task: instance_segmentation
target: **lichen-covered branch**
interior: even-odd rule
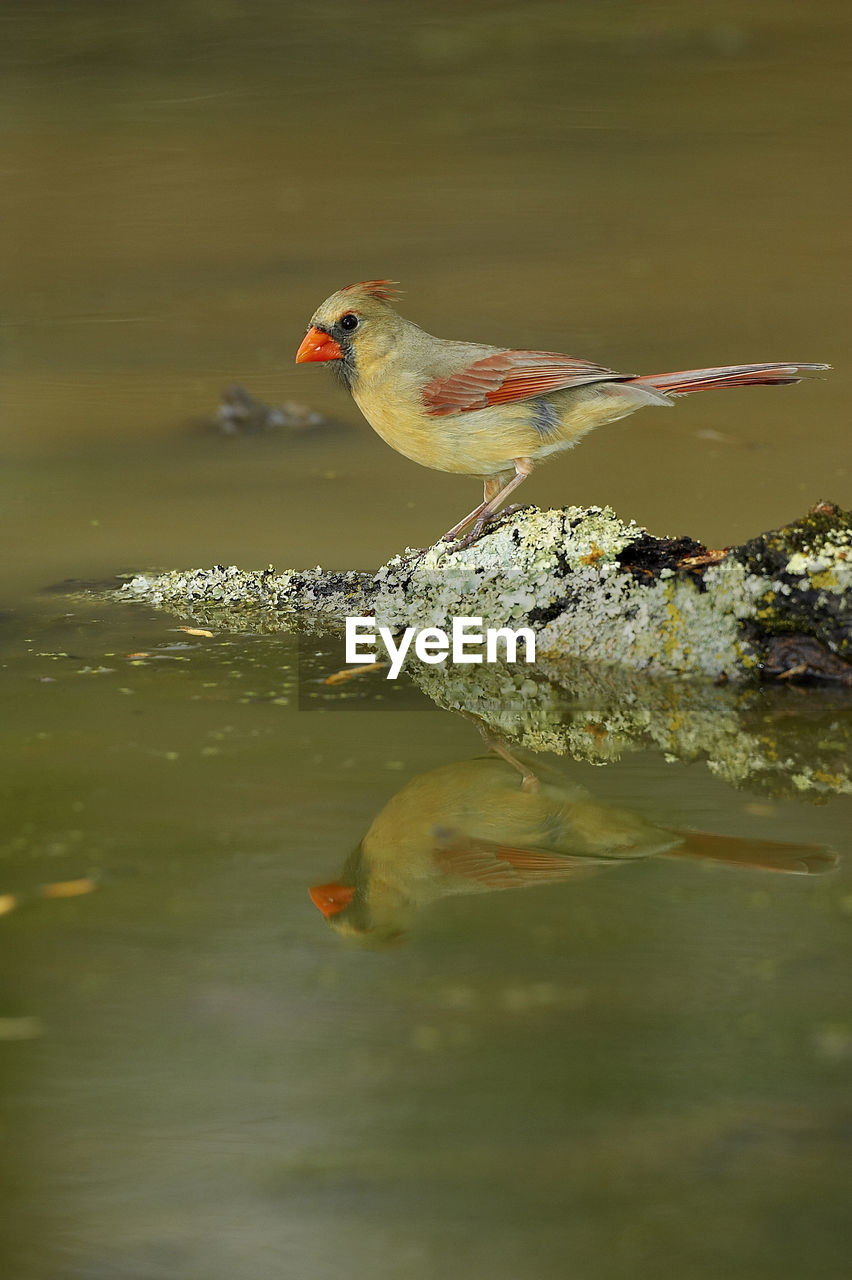
[[[710,551],[691,539],[657,538],[605,508],[540,511],[532,507],[502,519],[472,546],[459,552],[442,542],[422,553],[397,556],[375,574],[292,570],[251,572],[222,568],[137,576],[122,587],[122,598],[142,600],[237,630],[275,630],[292,626],[294,619],[326,627],[342,626],[346,616],[370,614],[394,632],[410,626],[448,629],[454,616],[481,616],[484,627],[532,627],[537,635],[537,657],[557,679],[561,663],[611,664],[658,676],[686,676],[735,681],[757,676],[852,683],[852,516],[829,503],[820,503],[799,521],[724,551]]]

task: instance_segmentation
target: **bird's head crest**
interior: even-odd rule
[[[345,287],[340,292],[345,293],[361,293],[380,300],[387,301],[401,294],[401,290],[397,286],[397,282],[389,280],[373,280],[355,283]]]

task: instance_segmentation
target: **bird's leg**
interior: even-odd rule
[[[459,540],[455,549],[462,549],[474,543],[507,496],[512,492],[531,474],[534,464],[531,458],[517,458],[513,460],[515,467],[515,476],[490,496],[484,504],[463,521],[460,527],[464,528],[471,520],[475,520],[474,527],[464,539]],[[486,481],[486,496],[488,493],[488,481]]]
[[[532,458],[514,458],[513,462],[515,467],[515,476],[506,484],[500,485],[497,477],[496,492],[492,491],[489,495],[489,500],[486,507],[477,520],[477,527],[480,531],[489,521],[503,503],[506,497],[518,487],[532,472],[534,465]]]
[[[513,754],[506,745],[496,738],[483,726],[479,726],[482,738],[487,747],[520,773],[521,777],[521,789],[526,792],[537,792],[540,787],[540,781],[536,774],[522,761]]]
[[[501,476],[484,477],[483,501],[471,512],[443,536],[442,540],[447,541],[455,539],[464,528],[483,514],[489,504],[501,490]]]
[[[445,534],[441,540],[446,541],[452,541],[458,536],[460,532],[481,515],[488,505],[486,499]]]

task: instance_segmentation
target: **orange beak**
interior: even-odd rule
[[[339,914],[354,899],[355,891],[354,886],[345,886],[334,882],[311,887],[309,893],[312,902],[320,911],[326,919]]]
[[[296,363],[326,361],[344,358],[339,344],[330,335],[315,327],[310,327],[296,354]]]

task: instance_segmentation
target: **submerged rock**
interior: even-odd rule
[[[290,401],[277,405],[271,405],[257,399],[241,386],[232,384],[223,391],[220,404],[214,415],[196,419],[192,425],[197,429],[227,436],[245,436],[277,433],[296,436],[307,435],[314,432],[341,428],[343,424],[301,403]]]

